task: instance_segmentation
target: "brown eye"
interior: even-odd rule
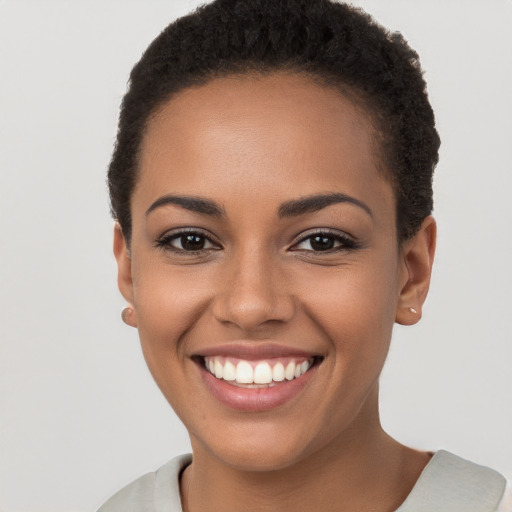
[[[168,233],[154,243],[158,247],[171,250],[178,252],[193,252],[204,251],[212,249],[217,249],[220,247],[215,244],[205,235],[200,232],[188,231],[183,232]]]
[[[320,231],[322,232],[316,232],[304,237],[297,243],[293,246],[292,250],[296,251],[317,252],[333,252],[341,250],[348,250],[355,249],[359,246],[353,239],[344,234],[338,232],[334,233]]]
[[[310,244],[312,249],[316,251],[324,251],[332,249],[335,245],[335,241],[332,236],[318,235],[310,238]]]
[[[205,248],[206,242],[206,237],[196,234],[184,234],[179,237],[179,242],[181,245],[181,249],[189,251],[195,251],[200,250]]]

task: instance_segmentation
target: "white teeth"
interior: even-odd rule
[[[292,362],[290,362],[286,367],[285,372],[285,376],[287,380],[293,380],[295,371],[295,364]]]
[[[254,374],[252,366],[248,362],[242,361],[237,364],[236,370],[236,381],[239,383],[250,384],[254,382],[253,378]]]
[[[273,367],[272,372],[272,380],[278,382],[282,382],[285,378],[285,372],[284,367],[282,363],[279,362]]]
[[[220,379],[223,378],[223,366],[219,360],[217,359],[216,358],[214,365],[214,372],[216,377]]]
[[[229,361],[226,361],[223,371],[223,379],[227,381],[234,381],[236,378],[236,369],[234,365],[234,364]]]
[[[254,383],[259,384],[266,384],[272,382],[272,369],[268,363],[264,362],[259,362],[254,371]]]
[[[272,365],[272,360],[267,361],[251,362],[244,360],[229,360],[225,357],[205,357],[205,366],[208,371],[217,378],[227,381],[235,381],[240,384],[273,385],[277,382],[281,382],[285,380],[292,380],[299,377],[308,371],[312,364],[313,360],[292,360],[287,363],[286,368],[280,360]]]

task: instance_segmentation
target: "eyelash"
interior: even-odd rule
[[[304,234],[297,240],[293,244],[290,251],[299,251],[303,250],[309,253],[324,254],[330,254],[342,251],[352,251],[360,248],[360,244],[348,235],[326,229],[320,229]],[[155,247],[181,254],[194,255],[204,254],[206,251],[219,250],[220,244],[213,240],[211,236],[195,228],[191,228],[164,234],[155,243]],[[196,250],[191,250],[181,249],[173,246],[172,242],[188,235],[194,235],[199,238],[203,239],[208,243],[213,246]],[[316,251],[312,249],[293,249],[298,245],[314,238],[319,237],[327,238],[339,243],[339,245],[329,249]]]
[[[331,239],[335,242],[339,242],[340,245],[327,250],[320,251],[306,250],[307,252],[311,252],[317,254],[330,254],[342,251],[352,251],[360,248],[360,244],[351,237],[343,233],[326,229],[319,229],[304,234],[291,246],[294,247],[309,240],[312,241],[315,237],[319,237]],[[291,249],[294,251],[300,251],[301,249]]]
[[[195,228],[188,229],[181,229],[178,231],[167,233],[162,236],[155,242],[155,246],[164,250],[169,250],[176,253],[191,255],[196,255],[203,254],[205,251],[218,250],[219,244],[212,239],[212,237],[201,231]],[[194,235],[201,238],[210,243],[213,247],[204,248],[196,250],[187,250],[171,246],[172,241],[177,240],[188,235]]]

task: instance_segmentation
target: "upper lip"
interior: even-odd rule
[[[195,355],[203,357],[220,356],[230,357],[247,360],[258,360],[283,357],[302,357],[309,358],[318,356],[320,354],[276,343],[270,342],[253,341],[249,342],[239,341],[226,344],[209,347],[198,350]]]

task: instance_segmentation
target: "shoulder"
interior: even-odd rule
[[[192,458],[190,454],[177,457],[162,466],[156,471],[144,475],[120,490],[98,509],[98,512],[182,512],[179,489],[179,476],[183,469],[190,464]]]
[[[493,469],[473,463],[441,449],[434,456],[425,468],[413,489],[406,500],[396,512],[424,512],[434,510],[446,512],[457,512],[461,510],[468,512],[487,512],[498,511],[503,498],[506,485],[506,481],[504,477]]]

